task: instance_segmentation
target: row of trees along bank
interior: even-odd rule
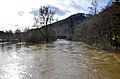
[[[112,39],[115,35],[115,37],[119,37],[120,35],[120,4],[119,6],[120,2],[118,1],[114,2],[113,2],[111,6],[107,7],[101,12],[97,14],[93,15],[93,16],[88,18],[79,24],[77,28],[75,28],[75,31],[74,36],[72,40],[78,41],[82,41],[91,45],[94,45],[99,47],[103,49],[111,49],[112,45],[113,44],[111,44],[113,40]],[[117,46],[116,50],[119,47],[120,43],[118,41],[116,42],[118,46]],[[116,47],[116,44],[115,45]]]
[[[23,37],[25,37],[23,32],[21,32],[18,28],[15,32],[14,34],[12,31],[12,30],[4,32],[5,31],[0,31],[0,42],[8,42],[11,43],[9,42],[14,43],[21,42],[25,41],[25,38]]]

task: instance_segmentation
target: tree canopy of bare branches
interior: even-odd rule
[[[43,35],[45,38],[46,42],[48,42],[48,24],[52,24],[50,23],[54,20],[53,17],[55,13],[55,11],[53,11],[51,7],[43,6],[39,8],[38,14],[34,16],[34,22],[35,20],[34,27],[37,27],[38,28],[42,26],[45,27],[44,35]],[[42,34],[43,34],[43,33],[42,32]]]

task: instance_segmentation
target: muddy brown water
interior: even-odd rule
[[[88,46],[86,44],[79,42],[75,42],[63,40],[58,40],[51,44],[46,44],[48,45],[41,44],[33,45],[29,46],[17,44],[8,44],[0,45],[0,79],[120,79],[120,55],[119,51],[115,52],[106,52],[102,50],[98,50]]]

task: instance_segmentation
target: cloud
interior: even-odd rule
[[[86,6],[85,8],[82,3],[81,5],[79,1],[79,3],[75,1],[71,1],[70,6],[74,8],[73,9],[83,12],[86,12],[86,8],[85,10]]]
[[[56,12],[56,15],[60,16],[64,16],[65,15],[69,12],[71,11],[67,10],[61,10],[60,8],[50,5],[46,5],[51,8],[51,10]],[[37,8],[33,8],[30,12],[31,14],[36,15],[39,13]]]
[[[39,14],[37,13],[39,13],[37,8],[32,8],[30,12],[29,13],[34,15],[35,16]]]
[[[51,7],[52,10],[55,11],[58,16],[63,16],[67,14],[67,13],[71,11],[67,10],[63,10],[58,7],[52,6],[53,5],[48,5],[46,6]]]
[[[24,11],[19,11],[18,14],[19,16],[23,16],[24,15]]]

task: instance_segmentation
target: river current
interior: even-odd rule
[[[1,44],[0,47],[0,79],[120,79],[120,53],[119,51],[115,52],[116,51],[106,52],[106,51],[93,48],[81,42],[77,42],[62,40],[58,40],[51,44],[39,44],[33,45],[13,44]]]

